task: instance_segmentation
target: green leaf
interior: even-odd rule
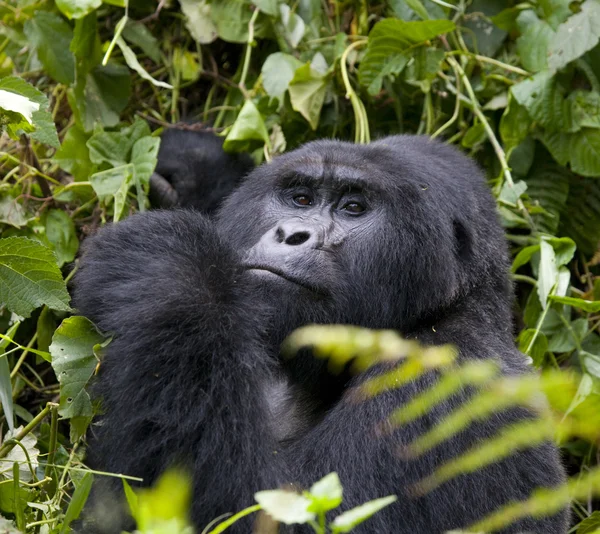
[[[591,515],[578,524],[576,534],[596,534],[600,529],[600,511],[594,511]]]
[[[300,113],[309,123],[312,129],[316,130],[319,120],[327,89],[328,78],[312,69],[310,63],[306,64],[297,69],[289,85],[290,101],[294,110]]]
[[[37,11],[32,18],[26,21],[24,30],[31,45],[35,47],[39,58],[49,75],[57,81],[64,84],[72,84],[74,80],[74,73],[75,69],[74,58],[69,48],[73,35],[72,29],[66,21],[56,14],[46,11]]]
[[[548,23],[539,19],[533,10],[527,10],[520,13],[517,19],[517,22],[522,35],[517,40],[517,49],[524,68],[532,72],[537,72],[547,68],[548,60],[547,54],[548,48],[554,36],[554,32]]]
[[[527,109],[530,116],[544,126],[553,131],[561,130],[568,131],[572,128],[571,109],[570,103],[566,101],[557,81],[552,72],[548,71],[541,71],[532,77],[512,86],[511,93],[518,102]]]
[[[527,184],[523,181],[519,181],[513,184],[509,184],[506,180],[503,185],[502,189],[499,195],[498,200],[512,207],[516,207],[518,201],[527,189]]]
[[[341,504],[343,496],[343,488],[336,472],[327,475],[319,481],[312,485],[309,492],[305,494],[311,501],[308,511],[317,513],[318,514],[327,512],[337,507]]]
[[[56,0],[56,5],[61,12],[70,19],[77,19],[81,18],[100,7],[102,3],[102,0]]]
[[[561,234],[570,236],[576,242],[579,249],[586,254],[594,254],[600,241],[600,181],[596,178],[585,178],[571,175],[569,186],[569,193],[564,214],[561,218],[561,222],[559,230]]]
[[[116,41],[116,42],[124,56],[126,62],[129,67],[140,75],[144,79],[151,82],[153,85],[167,89],[173,89],[173,86],[167,83],[155,79],[144,69],[137,59],[135,54],[123,39],[121,36]]]
[[[17,200],[17,199],[7,194],[0,194],[0,223],[1,223],[13,226],[17,228],[21,228],[27,225],[28,221],[28,217],[22,205]]]
[[[79,126],[75,125],[68,129],[61,146],[54,156],[53,159],[63,170],[71,174],[76,181],[87,181],[93,169],[93,165],[90,159],[90,155],[89,150],[86,144],[90,137]]]
[[[407,5],[423,20],[428,20],[431,18],[429,14],[423,5],[420,0],[406,0]]]
[[[101,344],[106,340],[96,329],[92,322],[84,317],[74,316],[64,320],[55,332],[50,349],[52,357],[52,366],[60,384],[59,414],[64,418],[69,418],[79,416],[93,416],[93,410],[90,397],[85,388],[99,362],[95,355],[96,346]]]
[[[14,76],[8,76],[0,80],[0,107],[16,113],[14,123],[12,117],[2,120],[3,126],[7,128],[9,135],[16,139],[22,130],[29,134],[32,138],[56,148],[60,146],[56,129],[52,116],[48,110],[48,100],[44,94],[22,79]],[[26,104],[23,99],[27,100]]]
[[[541,7],[544,17],[554,30],[556,29],[560,23],[564,22],[568,17],[572,15],[572,12],[569,6],[572,0],[539,0],[537,4]]]
[[[558,270],[553,246],[543,239],[540,244],[540,254],[539,273],[537,290],[540,301],[543,307],[545,307],[549,296],[553,288],[558,283]]]
[[[122,65],[109,64],[105,66],[95,66],[85,78],[83,87],[69,93],[69,100],[82,129],[87,132],[91,131],[96,123],[108,127],[117,125],[120,118],[120,113],[127,105],[131,91],[131,82],[128,68]]]
[[[142,23],[128,20],[124,29],[123,28],[122,36],[129,42],[141,48],[144,53],[145,54],[156,63],[157,63],[161,60],[160,49],[158,41],[146,26]]]
[[[57,209],[52,209],[45,216],[46,236],[56,256],[59,267],[74,260],[76,254],[79,247],[79,241],[76,234],[75,224],[68,214],[61,210]]]
[[[333,534],[350,532],[355,527],[363,522],[384,508],[395,502],[398,498],[394,495],[373,500],[347,511],[336,517],[330,526]]]
[[[276,520],[287,525],[294,524],[303,524],[313,520],[315,518],[315,514],[309,510],[311,502],[307,497],[298,494],[294,492],[281,490],[268,490],[258,492],[254,494],[255,499],[268,514]]]
[[[243,43],[248,41],[248,27],[252,14],[249,4],[244,0],[218,0],[220,1],[211,3],[211,17],[216,26],[219,37],[226,41],[237,43]]]
[[[65,514],[61,527],[60,534],[68,534],[71,530],[69,526],[72,522],[79,517],[87,500],[91,490],[93,481],[93,476],[91,472],[86,472],[77,485]]]
[[[595,177],[600,177],[600,129],[588,128],[584,128],[570,136],[569,148],[571,169],[576,173],[584,176]]]
[[[282,103],[284,94],[298,69],[303,66],[302,62],[291,55],[280,52],[276,52],[268,56],[263,65],[261,70],[263,79],[263,85],[266,91],[269,96],[278,98],[280,103]]]
[[[600,0],[587,0],[581,4],[581,11],[573,15],[559,26],[554,37],[550,43],[548,51],[548,66],[552,69],[561,69],[569,63],[577,59],[597,45],[600,39]]]
[[[250,141],[260,141],[268,145],[269,143],[269,136],[263,119],[255,104],[250,100],[246,100],[243,107],[231,128],[224,142],[223,147],[225,151],[239,151],[248,146]]]
[[[588,313],[597,313],[600,309],[600,301],[590,301],[582,299],[570,297],[560,296],[554,296],[549,296],[551,301],[563,304],[580,309]]]
[[[0,301],[6,304],[11,311],[23,317],[29,317],[32,311],[43,304],[60,311],[70,311],[69,302],[70,298],[54,255],[51,250],[38,242],[24,237],[11,237],[0,240]]]
[[[9,339],[13,340],[21,322],[16,322],[5,333],[6,338],[0,339],[0,399],[2,406],[10,432],[14,432],[14,424],[13,401],[12,397],[13,393],[11,378],[11,371],[9,366],[8,359],[4,354],[10,343]]]
[[[516,147],[527,137],[531,125],[531,121],[527,109],[523,106],[509,93],[508,104],[501,118],[499,129],[502,139],[505,145],[506,150]]]
[[[135,168],[133,164],[126,164],[99,172],[91,176],[90,182],[94,190],[102,202],[107,203],[114,198],[113,219],[114,222],[118,222],[121,218],[126,202],[127,193],[134,180]]]
[[[519,350],[525,354],[527,354],[532,358],[533,362],[536,367],[541,367],[544,362],[545,357],[548,347],[548,341],[546,335],[541,332],[537,332],[536,329],[526,329],[521,332],[518,338]]]
[[[286,40],[295,50],[304,35],[305,29],[305,25],[303,20],[300,16],[293,12],[289,6],[285,4],[280,4],[281,23],[283,27],[283,32]]]
[[[211,4],[206,0],[180,0],[180,5],[186,21],[186,26],[192,37],[200,44],[208,44],[214,41],[219,35],[216,25],[211,16]]]
[[[572,119],[574,124],[578,129],[582,127],[596,128],[600,128],[600,93],[592,91],[575,90],[569,95],[568,100],[570,101],[572,112]]]
[[[540,245],[533,245],[521,249],[515,258],[511,267],[511,272],[515,272],[522,266],[530,262],[533,256],[540,251]]]
[[[271,16],[277,17],[279,14],[279,5],[282,0],[252,0],[252,3],[256,6],[263,12]]]
[[[560,329],[553,335],[549,338],[548,349],[551,352],[555,352],[564,353],[573,351],[579,346],[586,335],[588,331],[588,324],[587,319],[581,318],[570,323],[568,328],[564,326],[562,322],[560,324]]]
[[[454,23],[448,20],[435,20],[406,22],[401,20],[388,18],[376,23],[369,35],[367,51],[360,64],[359,71],[359,80],[362,86],[368,87],[371,94],[376,93],[377,86],[381,87],[382,72],[390,61],[398,62],[397,56],[412,46],[429,40],[439,35],[453,31],[455,27]]]

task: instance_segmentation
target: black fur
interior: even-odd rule
[[[528,372],[524,358],[513,345],[511,318],[512,289],[507,276],[508,257],[502,230],[496,219],[494,200],[475,165],[455,149],[423,137],[395,136],[364,146],[332,141],[314,142],[254,170],[226,200],[213,221],[194,211],[159,211],[133,216],[87,240],[76,280],[75,305],[102,329],[115,333],[97,380],[106,412],[91,438],[92,463],[98,468],[143,477],[148,484],[173,462],[189,467],[194,479],[193,519],[200,530],[214,517],[252,505],[255,490],[279,487],[291,482],[306,486],[335,470],[344,484],[345,509],[384,495],[398,494],[398,502],[377,514],[356,531],[361,533],[434,534],[469,525],[506,503],[527,498],[535,487],[553,487],[565,480],[556,449],[549,444],[519,453],[471,475],[463,475],[421,498],[410,498],[405,488],[430,474],[436,466],[494,434],[506,423],[531,416],[523,411],[506,411],[470,428],[418,460],[403,460],[396,452],[465,399],[457,396],[430,414],[388,436],[376,437],[373,427],[433,380],[431,376],[358,405],[344,401],[347,391],[366,377],[332,376],[308,353],[286,362],[279,358],[280,343],[295,327],[310,323],[344,323],[376,328],[391,328],[427,344],[455,344],[462,358],[496,358],[507,375]],[[526,518],[504,532],[567,533],[567,512],[549,518]],[[198,161],[181,152],[178,157],[192,181]],[[231,532],[250,532],[249,523],[242,523]],[[365,205],[366,211],[354,216],[355,203]]]

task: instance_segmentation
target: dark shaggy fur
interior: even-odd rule
[[[105,331],[115,333],[98,377],[98,390],[104,400],[105,414],[91,436],[91,461],[96,468],[143,477],[148,484],[173,463],[185,464],[194,476],[193,519],[200,530],[215,517],[253,504],[253,492],[295,482],[305,487],[334,470],[344,483],[345,509],[375,498],[397,493],[399,500],[357,529],[356,533],[435,534],[469,525],[508,502],[527,498],[535,487],[553,487],[565,480],[556,449],[550,444],[517,453],[474,474],[460,476],[421,498],[410,498],[405,488],[431,473],[436,466],[496,433],[505,424],[531,416],[523,411],[506,411],[473,426],[416,461],[399,457],[397,448],[426,431],[465,398],[459,395],[414,423],[384,437],[376,437],[374,426],[433,380],[431,376],[358,405],[344,401],[347,391],[366,377],[332,376],[308,353],[286,362],[279,358],[280,342],[296,327],[310,323],[343,323],[375,328],[391,328],[429,345],[454,343],[463,359],[496,359],[506,374],[527,373],[525,359],[513,346],[506,244],[496,218],[494,201],[477,167],[453,148],[421,137],[395,136],[364,146],[332,141],[314,142],[254,170],[225,201],[214,221],[194,211],[154,211],[105,228],[87,242],[75,283],[77,308]],[[526,518],[504,532],[567,533],[567,512],[548,518]],[[204,163],[181,152],[176,155],[192,181]],[[231,532],[248,533],[252,527],[243,522]],[[114,525],[104,531],[119,532]]]

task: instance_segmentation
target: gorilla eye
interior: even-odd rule
[[[307,195],[297,195],[293,197],[293,201],[296,205],[304,207],[304,206],[308,206],[312,205],[312,198]]]
[[[359,214],[363,213],[366,209],[365,206],[358,202],[349,202],[345,204],[344,204],[341,209],[352,214]]]

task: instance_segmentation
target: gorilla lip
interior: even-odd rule
[[[313,285],[308,284],[304,281],[290,275],[284,271],[275,267],[270,266],[266,265],[256,264],[243,265],[245,270],[259,270],[269,272],[289,282],[304,288],[312,292],[318,293],[322,295],[327,295],[326,291]]]

